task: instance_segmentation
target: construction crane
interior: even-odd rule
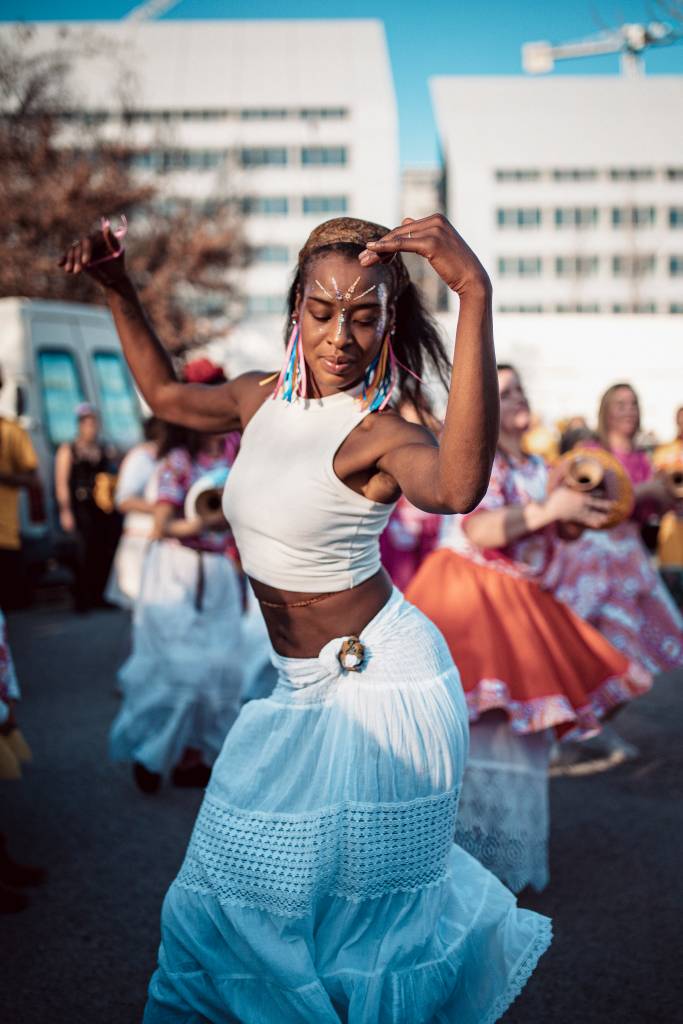
[[[141,22],[154,19],[165,13],[177,5],[180,0],[148,0],[140,5],[133,8],[122,20],[133,22]]]
[[[522,62],[524,70],[531,75],[551,72],[557,60],[617,53],[621,54],[621,69],[623,74],[632,76],[642,74],[644,69],[642,55],[646,48],[673,44],[683,36],[671,26],[661,22],[653,21],[647,24],[628,23],[614,29],[605,30],[580,40],[554,45],[547,41],[528,42],[522,46]]]

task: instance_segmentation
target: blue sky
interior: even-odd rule
[[[385,22],[400,111],[402,163],[409,165],[434,163],[437,159],[436,136],[429,97],[428,77],[435,74],[521,74],[520,48],[524,41],[547,39],[556,42],[572,40],[627,21],[648,21],[657,16],[656,0],[554,0],[482,0],[466,3],[454,0],[348,0],[340,6],[305,0],[286,2],[276,0],[184,0],[166,14],[165,18],[296,18],[345,17],[378,18]],[[1,20],[65,20],[120,19],[137,4],[124,0],[98,0],[97,5],[75,0],[2,0]],[[683,74],[683,40],[676,45],[650,52],[645,61],[648,73]],[[618,74],[618,58],[614,56],[561,62],[555,74]]]

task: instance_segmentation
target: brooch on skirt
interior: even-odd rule
[[[342,668],[348,671],[358,672],[362,670],[364,659],[365,661],[365,648],[363,644],[357,636],[348,636],[343,642],[337,657]]]

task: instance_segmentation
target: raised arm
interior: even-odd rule
[[[73,243],[58,263],[68,274],[87,272],[103,286],[125,357],[142,394],[155,415],[165,420],[206,432],[224,432],[241,427],[239,408],[240,380],[214,386],[181,383],[176,378],[170,358],[146,316],[134,286],[125,269],[125,258],[119,243],[108,226]]]
[[[460,302],[451,384],[445,421],[438,450],[419,444],[398,447],[385,456],[380,467],[392,475],[409,500],[428,511],[467,512],[476,507],[486,491],[497,443],[499,420],[499,400],[492,323],[492,290],[488,276],[476,256],[444,216],[437,214],[420,220],[408,219],[382,239],[368,244],[368,250],[359,257],[362,264],[368,266],[395,252],[413,252],[423,256],[451,289],[457,292]]]

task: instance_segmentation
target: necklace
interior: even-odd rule
[[[259,599],[259,603],[263,606],[278,609],[307,607],[313,605],[334,596],[340,592],[332,592],[317,595],[312,598],[300,601],[288,603],[289,602],[271,602],[263,599]]]

